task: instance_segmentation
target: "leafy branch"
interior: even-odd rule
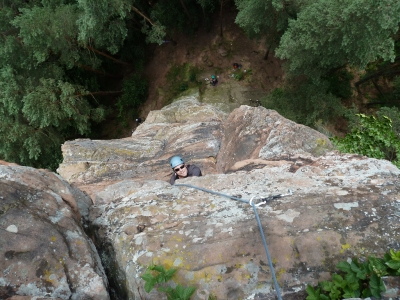
[[[170,281],[177,270],[173,269],[166,270],[163,266],[153,264],[148,267],[146,272],[140,277],[146,282],[144,288],[147,293],[150,293],[155,286],[159,292],[165,292],[168,300],[189,300],[191,296],[194,292],[196,288],[190,286],[186,288],[178,284],[174,289],[166,283]]]
[[[308,295],[306,300],[335,300],[351,298],[366,298],[372,296],[381,299],[381,293],[386,290],[381,277],[389,275],[392,276],[400,276],[400,251],[391,250],[385,254],[383,258],[376,258],[372,256],[368,257],[368,260],[362,263],[356,258],[349,262],[343,261],[338,263],[336,267],[342,271],[342,274],[333,273],[331,281],[323,281],[319,283],[319,287],[315,288],[309,285],[306,289]]]
[[[392,129],[392,120],[388,117],[384,116],[382,119],[378,119],[373,116],[367,116],[363,114],[355,114],[359,119],[359,125],[343,138],[333,138],[332,141],[338,148],[342,152],[354,153],[368,156],[369,157],[381,159],[386,159],[393,162],[398,167],[400,167],[400,140]]]

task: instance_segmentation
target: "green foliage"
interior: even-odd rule
[[[359,126],[355,127],[345,138],[340,138],[336,137],[331,139],[338,149],[342,152],[354,153],[380,159],[386,159],[391,161],[398,167],[400,167],[400,140],[392,130],[392,120],[384,115],[381,119],[378,119],[373,116],[367,116],[363,114],[356,114],[360,121]]]
[[[118,100],[116,104],[118,112],[118,118],[122,121],[132,116],[136,113],[136,109],[145,101],[147,95],[148,83],[142,76],[138,74],[134,74],[124,81],[122,89],[123,94]]]
[[[166,270],[163,266],[151,264],[147,269],[145,273],[140,277],[146,282],[144,287],[146,292],[150,293],[152,289],[156,286],[158,291],[166,293],[168,300],[189,300],[195,289],[194,287],[189,287],[185,288],[179,284],[174,288],[166,284],[170,281],[177,270],[173,269]]]
[[[383,120],[385,116],[391,119],[392,121],[392,130],[400,139],[400,110],[396,107],[381,107],[376,113],[377,117],[379,120]]]
[[[264,107],[278,111],[281,115],[294,121],[309,126],[313,126],[319,119],[324,123],[336,116],[342,115],[345,110],[339,99],[329,92],[330,83],[325,81],[320,83],[304,82],[283,88],[276,89],[269,95],[260,101]]]
[[[308,295],[306,300],[337,300],[351,298],[366,298],[371,296],[379,298],[381,293],[386,291],[381,277],[387,275],[400,276],[400,251],[395,251],[390,248],[390,252],[385,254],[383,258],[377,258],[370,256],[366,262],[359,262],[358,259],[354,259],[350,262],[343,261],[338,263],[336,267],[343,272],[340,274],[333,274],[331,281],[326,281],[320,282],[318,289],[308,285],[306,289]]]
[[[163,42],[166,35],[166,27],[159,22],[157,21],[150,26],[144,19],[142,22],[142,31],[146,36],[146,42],[149,43],[155,43],[161,45]]]
[[[354,78],[353,74],[351,73],[346,69],[341,69],[338,71],[333,73],[332,75],[324,77],[329,83],[329,87],[328,91],[330,92],[337,97],[342,98],[350,98],[352,95],[352,90],[350,81]]]
[[[245,72],[244,74],[243,70],[237,70],[234,74],[234,79],[238,81],[242,80],[244,78]]]
[[[345,1],[317,0],[308,5],[302,6],[297,18],[289,20],[288,28],[283,35],[275,54],[282,59],[288,59],[289,71],[293,74],[303,74],[317,78],[324,74],[331,69],[349,64],[355,67],[363,68],[370,62],[381,58],[386,61],[393,61],[395,57],[394,40],[394,35],[398,30],[398,26],[400,19],[400,2],[396,0],[368,1],[363,0]]]
[[[297,0],[293,1],[275,0],[235,0],[238,11],[235,21],[246,33],[251,38],[261,39],[259,38],[266,37],[267,44],[272,45],[272,51],[278,44],[281,37],[287,28],[289,19],[295,18],[299,9],[299,5],[305,1]]]
[[[77,1],[43,0],[41,1],[4,1],[0,11],[0,30],[3,34],[0,40],[0,158],[21,164],[55,170],[61,160],[61,144],[67,139],[91,135],[93,125],[103,120],[108,109],[101,104],[102,100],[94,97],[102,94],[101,89],[108,89],[110,85],[100,84],[104,77],[115,78],[114,74],[106,73],[117,69],[107,62],[119,60],[109,55],[117,53],[122,46],[131,46],[124,43],[131,17],[128,13],[132,3],[124,0],[100,1],[83,0]],[[129,43],[136,45],[144,45],[144,36],[131,33]],[[137,60],[142,66],[144,53]],[[136,47],[130,47],[132,52],[136,51]],[[139,97],[132,97],[134,102]]]
[[[127,35],[127,17],[130,10],[130,4],[128,1],[114,0],[100,0],[94,1],[86,0],[77,1],[80,13],[75,23],[79,26],[79,33],[77,39],[79,42],[85,45],[91,45],[97,48],[104,48],[112,54],[117,53],[121,47]]]
[[[197,78],[199,71],[199,67],[195,66],[186,63],[181,65],[172,65],[170,69],[166,75],[167,83],[165,87],[166,95],[167,102],[173,100],[177,95],[186,90],[193,87],[201,85],[201,82],[197,82]]]
[[[157,2],[154,6],[151,14],[151,18],[157,20],[165,26],[170,29],[175,29],[181,32],[186,33],[193,34],[198,27],[200,22],[201,10],[201,6],[195,1],[168,0],[170,1],[161,1]],[[207,4],[204,8],[208,8]]]

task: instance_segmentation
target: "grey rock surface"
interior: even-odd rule
[[[400,183],[398,179],[400,171],[388,161],[364,158],[354,155],[341,155],[335,152],[331,152],[321,157],[296,157],[300,167],[293,169],[291,160],[249,171],[239,171],[229,174],[216,174],[180,180],[179,184],[188,184],[248,200],[252,198],[259,199],[272,194],[287,193],[287,189],[293,189],[294,195],[272,201],[258,210],[277,276],[283,294],[287,296],[305,288],[307,284],[316,284],[318,280],[328,279],[338,261],[354,257],[363,257],[382,254],[390,248],[399,249],[400,229],[398,218],[400,211]],[[134,181],[125,181],[109,187],[99,195],[102,203],[94,206],[91,216],[92,223],[97,229],[98,239],[111,244],[118,264],[116,277],[125,279],[129,299],[139,299],[139,293],[146,299],[163,299],[160,294],[146,294],[143,289],[144,283],[140,277],[151,262],[180,269],[174,279],[175,283],[195,286],[198,291],[205,291],[221,299],[273,299],[275,294],[267,259],[253,211],[250,205],[188,187],[172,186],[162,181],[150,181],[140,184]],[[203,299],[195,295],[193,299]]]
[[[303,295],[307,284],[315,285],[320,280],[328,279],[339,261],[354,257],[364,258],[370,255],[383,255],[389,248],[400,249],[400,225],[399,169],[388,161],[338,153],[327,137],[316,131],[285,119],[274,111],[260,107],[240,106],[228,115],[214,105],[200,103],[196,94],[179,100],[159,111],[151,112],[144,123],[140,125],[130,138],[110,141],[79,140],[68,142],[63,146],[64,160],[59,169],[60,174],[72,184],[87,192],[95,203],[90,210],[90,222],[115,294],[122,299],[165,299],[156,290],[147,295],[143,289],[144,283],[140,276],[151,263],[179,269],[171,284],[193,285],[198,289],[192,299],[199,300],[214,296],[218,299],[274,299],[276,295],[265,251],[252,207],[246,204],[178,184],[189,184],[246,200],[258,201],[268,195],[286,193],[290,188],[294,192],[292,196],[271,201],[258,209],[262,225],[282,294],[288,299],[296,299],[298,291]],[[171,173],[167,159],[176,154],[182,155],[186,161],[200,166],[205,176],[180,179],[173,187],[167,182]]]
[[[168,161],[174,155],[181,155],[186,162],[195,164],[201,168],[203,174],[211,174],[227,172],[238,162],[248,159],[259,158],[261,163],[297,154],[321,155],[334,148],[328,138],[315,130],[295,123],[282,117],[274,111],[260,107],[240,106],[229,115],[213,105],[200,103],[198,92],[178,100],[158,111],[152,111],[145,120],[129,138],[114,140],[76,140],[66,142],[62,147],[64,159],[58,170],[62,177],[90,195],[95,202],[97,192],[101,191],[108,185],[124,180],[168,180],[172,173]]]
[[[138,180],[157,179],[168,181],[172,173],[169,164],[169,159],[174,155],[179,154],[184,157],[186,161],[198,165],[202,170],[204,174],[216,173],[215,159],[222,139],[222,122],[228,116],[212,106],[203,104],[198,102],[198,93],[180,101],[176,102],[158,111],[151,112],[144,123],[139,126],[130,138],[115,140],[78,140],[66,142],[62,147],[64,159],[58,170],[59,174],[70,182],[75,184],[94,198],[95,191],[100,190],[105,186],[121,180],[132,179]]]
[[[308,127],[296,123],[284,118],[275,111],[266,109],[262,107],[241,106],[232,112],[224,123],[224,135],[218,155],[217,160],[217,170],[223,173],[228,172],[235,163],[248,159],[277,160],[283,159],[290,160],[290,157],[298,154],[305,155],[321,156],[329,151],[333,150],[333,145],[326,136]]]
[[[0,271],[0,299],[24,299],[109,299],[107,288],[107,282],[101,262],[94,245],[84,232],[81,223],[82,218],[87,219],[91,202],[90,198],[81,191],[70,186],[67,182],[57,175],[48,171],[13,165],[0,164],[0,229]]]

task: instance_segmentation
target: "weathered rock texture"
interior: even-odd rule
[[[70,182],[75,183],[93,197],[94,191],[111,183],[126,179],[155,179],[168,180],[171,174],[171,170],[169,166],[169,158],[179,153],[188,161],[201,167],[204,174],[216,173],[215,161],[222,138],[222,121],[228,116],[212,106],[199,103],[195,94],[184,101],[176,102],[160,111],[154,111],[150,113],[145,122],[136,129],[131,138],[107,141],[78,140],[67,142],[63,145],[64,160],[57,171]]]
[[[277,112],[259,107],[242,106],[232,112],[224,123],[224,137],[222,141],[222,145],[217,158],[217,170],[221,172],[227,172],[238,162],[249,159],[278,160],[283,159],[287,159],[296,154],[320,156],[329,150],[333,149],[330,141],[326,136],[308,127],[295,123],[280,116]]]
[[[197,292],[192,299],[208,299],[210,294],[220,299],[274,299],[275,295],[271,274],[259,230],[251,206],[189,187],[171,186],[167,182],[171,173],[167,160],[173,155],[180,154],[189,162],[200,166],[205,176],[177,180],[178,184],[189,184],[248,200],[293,190],[292,196],[272,201],[258,210],[282,293],[286,296],[304,290],[307,284],[316,284],[318,280],[328,279],[338,261],[356,256],[381,255],[390,248],[399,249],[400,183],[398,179],[400,172],[391,162],[335,152],[327,137],[311,129],[283,118],[274,111],[258,107],[241,106],[228,115],[215,107],[197,102],[198,95],[194,95],[150,114],[145,122],[129,138],[112,141],[77,140],[63,145],[64,161],[59,170],[61,175],[90,194],[95,204],[91,209],[90,220],[96,241],[111,281],[115,299],[165,299],[155,290],[149,296],[143,289],[144,281],[139,277],[152,262],[179,269],[174,279],[175,283],[197,286]]]
[[[81,219],[87,219],[91,202],[90,198],[81,191],[71,186],[56,174],[45,170],[40,170],[8,164],[0,163],[0,271],[0,299],[109,299],[107,289],[107,283],[99,257],[93,243],[88,239],[81,226]]]
[[[341,155],[334,152],[319,158],[301,157],[293,158],[298,168],[294,170],[292,161],[284,161],[255,170],[185,179],[178,182],[193,185],[245,199],[258,198],[277,193],[285,193],[289,189],[293,189],[293,196],[272,201],[258,210],[281,288],[284,295],[304,289],[307,284],[316,284],[318,280],[328,279],[338,261],[356,256],[379,255],[391,248],[399,249],[400,232],[399,223],[400,207],[398,169],[387,161],[363,158],[353,155]],[[274,291],[268,263],[252,208],[248,205],[191,188],[174,186],[162,181],[148,181],[144,184],[133,181],[124,181],[108,188],[99,195],[100,203],[92,212],[91,219],[97,230],[100,239],[112,245],[118,264],[116,272],[121,283],[125,281],[129,299],[139,299],[138,290],[144,297],[143,282],[139,277],[152,262],[179,269],[175,281],[184,285],[195,285],[199,291],[206,291],[220,299],[273,299]],[[147,295],[145,299],[158,299],[158,294]],[[193,299],[204,299],[196,295]]]
[[[130,138],[104,141],[96,140],[78,140],[66,142],[62,147],[64,159],[58,170],[59,174],[85,191],[94,199],[97,192],[101,190],[110,184],[126,179],[143,180],[156,179],[168,181],[171,173],[168,161],[174,155],[181,154],[187,162],[197,164],[202,170],[203,174],[212,174],[228,171],[236,162],[252,158],[260,158],[262,164],[269,160],[276,160],[282,157],[297,154],[306,154],[321,155],[332,149],[332,145],[327,137],[308,127],[294,123],[282,117],[274,111],[259,107],[242,106],[228,115],[214,106],[198,102],[198,93],[177,101],[159,111],[152,111],[143,124],[138,127]]]

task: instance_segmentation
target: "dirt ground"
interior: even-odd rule
[[[219,27],[220,21],[219,16],[215,17],[213,26],[208,33],[202,28],[193,36],[180,34],[172,37],[178,44],[166,43],[159,46],[155,46],[151,61],[146,65],[145,74],[149,81],[149,94],[147,99],[140,111],[140,117],[144,120],[150,111],[160,109],[167,104],[164,95],[163,90],[167,83],[166,75],[172,66],[187,63],[198,67],[201,71],[200,78],[209,77],[213,74],[217,75],[219,81],[217,87],[228,81],[233,84],[248,86],[255,90],[260,90],[267,93],[282,84],[284,73],[281,67],[283,62],[274,56],[273,52],[269,54],[268,60],[263,60],[267,47],[264,41],[258,41],[250,40],[234,22],[237,11],[232,7],[225,10],[223,17],[223,34],[221,38]],[[242,65],[243,70],[251,70],[251,80],[233,81],[231,77],[233,70],[233,66],[235,62]]]

